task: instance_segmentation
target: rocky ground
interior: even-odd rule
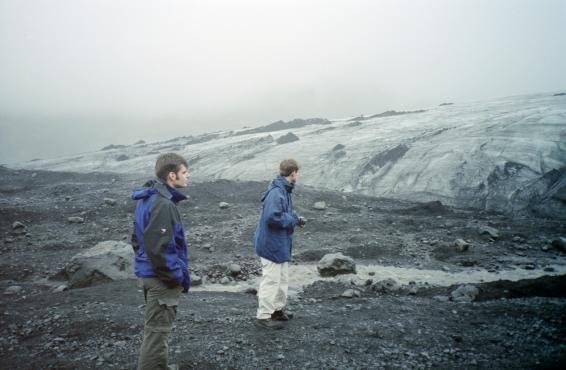
[[[447,272],[485,271],[494,274],[517,271],[541,271],[549,276],[531,279],[453,285],[417,283],[404,284],[372,274],[366,279],[322,279],[306,286],[290,299],[289,307],[296,315],[283,330],[273,333],[254,327],[256,299],[252,291],[233,289],[257,279],[260,270],[250,242],[260,210],[259,197],[267,183],[219,181],[189,185],[189,200],[180,204],[190,246],[191,275],[202,277],[203,284],[182,297],[170,348],[171,358],[183,369],[256,368],[358,369],[363,368],[563,368],[566,363],[566,276],[561,274],[566,265],[565,244],[566,220],[542,219],[527,215],[513,217],[446,207],[439,203],[415,203],[330,192],[298,186],[295,193],[295,207],[308,221],[307,227],[296,232],[294,252],[296,266],[316,264],[326,253],[342,252],[361,265],[390,266]],[[0,169],[0,369],[134,369],[143,326],[143,297],[134,279],[101,282],[88,287],[65,289],[65,269],[72,257],[105,240],[129,241],[134,203],[128,198],[132,188],[141,185],[145,179],[100,173],[82,174]]]

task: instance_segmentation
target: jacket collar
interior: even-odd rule
[[[273,181],[273,185],[281,188],[285,190],[290,193],[293,191],[295,184],[290,182],[284,177],[280,175],[275,179]]]
[[[187,197],[174,188],[169,186],[160,179],[155,179],[153,186],[161,195],[175,203],[177,203],[183,200],[187,199]]]

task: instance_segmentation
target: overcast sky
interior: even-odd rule
[[[566,90],[566,0],[396,0],[388,1],[370,0],[226,1],[0,0],[0,164],[101,149],[106,144],[130,144],[141,139],[152,141],[219,130],[263,125],[278,120],[315,117],[332,118],[378,113],[390,109],[402,110],[425,108],[449,101],[459,102],[513,95]]]

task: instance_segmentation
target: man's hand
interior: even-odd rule
[[[303,217],[299,217],[299,221],[298,225],[300,228],[304,228],[306,224],[307,219]]]

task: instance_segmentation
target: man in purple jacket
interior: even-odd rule
[[[292,253],[292,239],[295,226],[304,227],[305,219],[301,217],[293,210],[292,191],[299,176],[299,167],[297,162],[291,158],[280,162],[280,175],[271,182],[261,199],[262,203],[262,212],[255,232],[254,243],[256,254],[260,256],[262,267],[262,277],[258,292],[257,325],[264,328],[273,329],[279,329],[283,327],[281,321],[287,321],[290,317],[283,311],[287,301],[288,279],[288,266]]]
[[[176,189],[187,186],[189,176],[187,161],[182,157],[174,153],[167,153],[159,156],[155,164],[156,179],[148,181],[142,188],[132,191],[132,199],[137,201],[132,242],[135,253],[135,274],[141,279],[146,303],[143,341],[137,369],[176,369],[176,365],[168,365],[167,343],[177,311],[180,293],[189,291],[190,279],[188,268],[188,249],[177,203],[187,198]]]

